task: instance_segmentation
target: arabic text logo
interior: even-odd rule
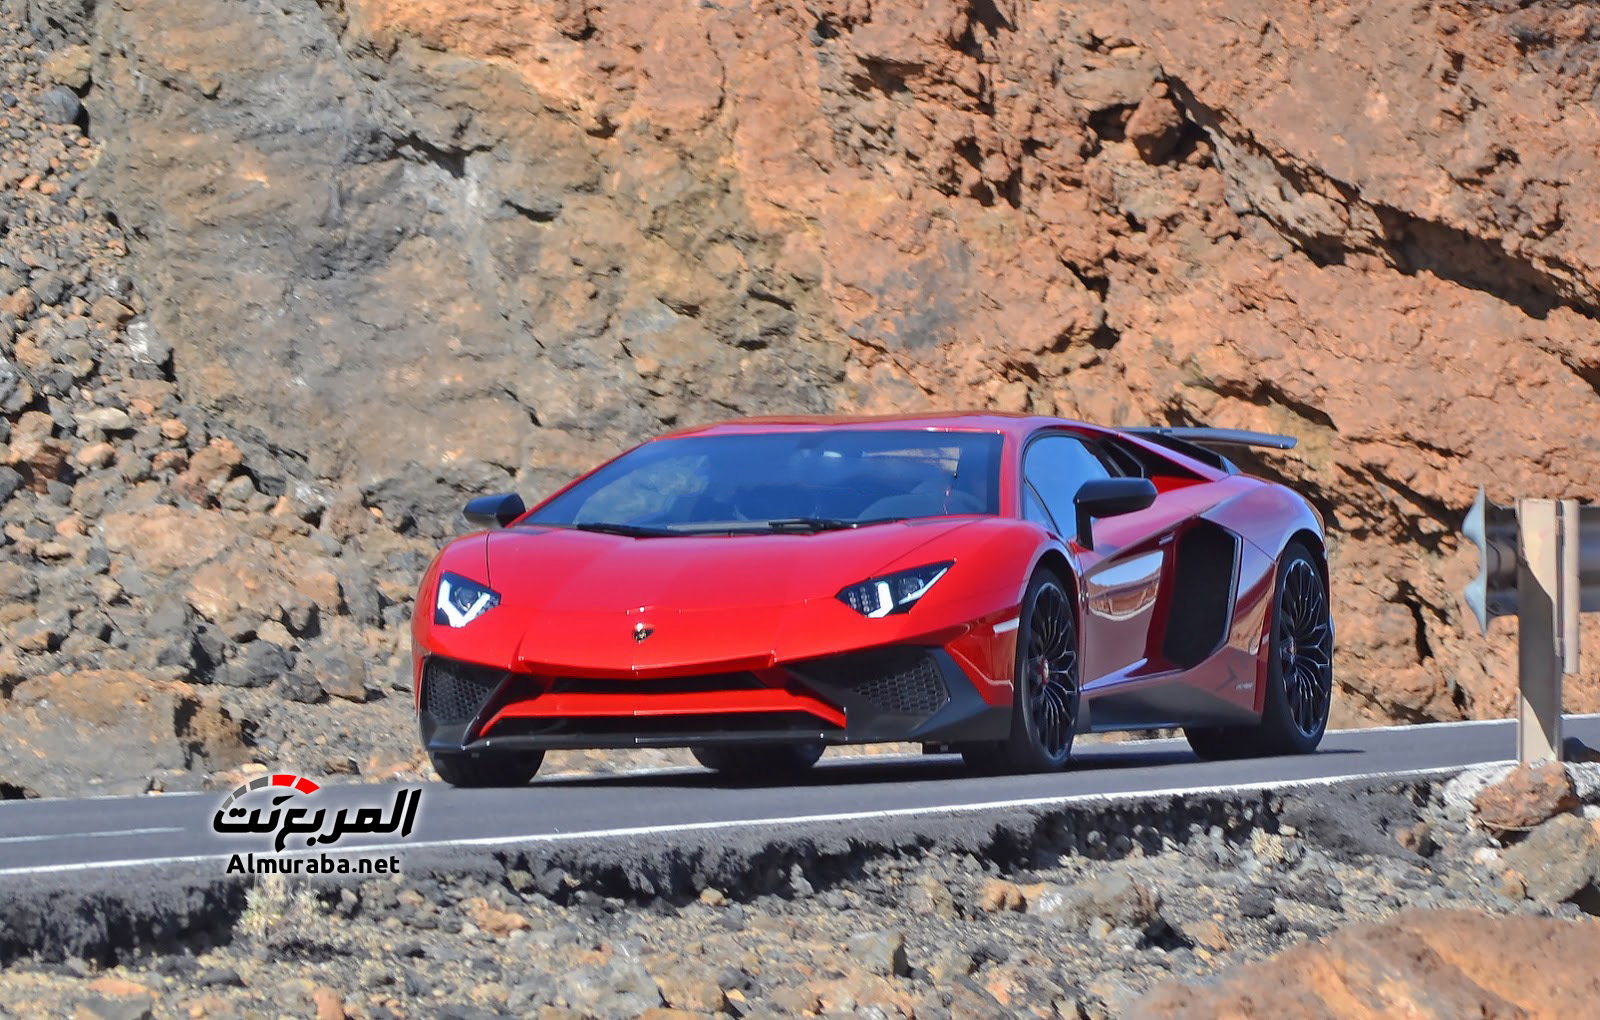
[[[388,810],[379,806],[339,807],[335,812],[310,799],[321,788],[314,781],[290,774],[277,774],[258,778],[235,789],[213,815],[212,830],[226,836],[275,834],[273,850],[280,853],[288,849],[291,838],[303,835],[306,847],[329,846],[347,835],[374,834],[395,834],[404,839],[412,832],[421,795],[420,788],[400,788]],[[271,809],[263,818],[263,808]]]

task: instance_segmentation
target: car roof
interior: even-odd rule
[[[688,427],[660,435],[649,441],[695,436],[712,436],[793,432],[814,432],[837,428],[876,429],[880,430],[903,429],[1000,434],[1019,444],[1041,429],[1054,428],[1067,429],[1090,435],[1119,435],[1122,439],[1208,479],[1223,477],[1237,470],[1215,465],[1167,445],[1154,443],[1148,436],[1126,434],[1119,428],[1057,417],[993,411],[968,410],[870,416],[864,415],[799,415],[743,418]]]
[[[952,431],[990,432],[1022,437],[1045,427],[1067,427],[1092,432],[1114,431],[1101,426],[1053,417],[990,411],[954,411],[872,416],[824,415],[804,415],[761,417],[730,420],[685,428],[664,434],[657,438],[786,432],[820,431],[835,428],[894,429],[901,428]]]

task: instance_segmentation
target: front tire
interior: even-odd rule
[[[693,756],[703,766],[725,776],[755,781],[765,778],[793,778],[806,772],[819,760],[824,750],[824,745],[817,743],[767,745],[765,746],[713,746],[695,747],[691,749]]]
[[[1053,571],[1041,570],[1034,575],[1023,598],[1019,623],[1010,737],[998,744],[969,747],[962,752],[967,765],[981,771],[1026,773],[1059,771],[1067,765],[1078,723],[1081,692],[1076,608],[1067,585]]]
[[[465,788],[485,788],[518,787],[526,785],[541,767],[544,756],[542,751],[481,753],[474,754],[437,752],[430,754],[430,761],[442,780],[451,786]]]
[[[1326,730],[1331,705],[1333,636],[1327,585],[1313,553],[1297,541],[1286,546],[1277,571],[1269,641],[1267,688],[1261,722],[1254,727],[1186,727],[1185,736],[1196,755],[1209,760],[1309,753],[1316,749]]]

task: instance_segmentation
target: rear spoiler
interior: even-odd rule
[[[1298,445],[1295,437],[1244,430],[1206,427],[1160,426],[1134,426],[1121,429],[1124,433],[1135,435],[1234,474],[1238,469],[1217,450],[1232,447],[1257,447],[1288,451]]]
[[[1147,436],[1159,442],[1156,437],[1169,437],[1202,446],[1239,446],[1262,447],[1283,450],[1294,449],[1298,441],[1295,437],[1244,430],[1206,427],[1158,426],[1137,426],[1121,429],[1127,433]]]

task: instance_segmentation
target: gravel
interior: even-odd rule
[[[1505,863],[1575,829],[1576,814],[1557,815],[1549,832],[1486,854],[1485,835],[1469,821],[1453,820],[1441,785],[1349,788],[1349,799],[1411,805],[1404,812],[1342,814],[1346,830],[1334,841],[1287,821],[1341,802],[1343,789],[1219,803],[1216,826],[1198,825],[1179,812],[1148,824],[1150,840],[1118,840],[1130,816],[1110,806],[988,830],[977,842],[859,838],[832,860],[758,835],[728,839],[715,872],[662,848],[596,847],[555,858],[512,853],[408,859],[402,876],[343,883],[277,877],[147,890],[144,909],[128,893],[79,905],[83,891],[34,890],[38,911],[4,920],[31,949],[1,946],[0,1011],[22,1017],[63,1015],[92,1000],[149,1002],[157,1016],[311,1015],[336,1003],[347,1017],[457,1015],[629,1018],[662,1006],[697,1016],[992,1016],[1033,1013],[1071,1017],[1121,1017],[1154,986],[1172,980],[1204,981],[1358,921],[1378,920],[1418,906],[1559,917],[1581,914],[1588,899],[1548,903],[1534,891],[1505,896],[1499,886]],[[73,951],[39,956],[41,926],[109,914],[117,923],[97,938],[81,927]],[[1438,848],[1431,859],[1403,850],[1400,834],[1422,821],[1430,825]],[[627,878],[652,873],[639,853],[679,862],[680,880]],[[114,943],[141,928],[161,935],[145,944]],[[614,865],[632,853],[639,867],[621,872]]]

